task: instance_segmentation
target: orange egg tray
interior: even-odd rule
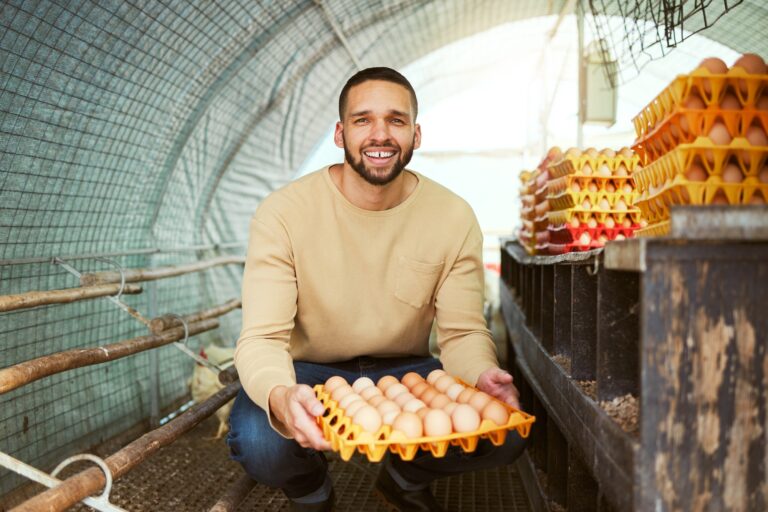
[[[683,175],[679,174],[656,193],[652,195],[647,194],[637,201],[636,205],[641,211],[645,219],[651,224],[670,219],[670,207],[677,205],[709,205],[721,191],[725,197],[729,205],[738,205],[749,204],[755,195],[760,196],[764,203],[768,202],[768,184],[759,183],[755,177],[746,178],[742,183],[725,183],[720,176],[712,176],[703,182],[687,181]]]
[[[593,172],[591,175],[584,175],[592,178],[596,178],[596,172],[603,163],[608,166],[613,173],[623,163],[630,175],[636,166],[641,161],[637,155],[633,155],[631,158],[620,155],[613,157],[602,155],[594,157],[584,154],[577,157],[571,156],[566,156],[559,161],[554,163],[549,166],[550,178],[553,179],[574,174],[580,174],[585,165],[589,164]]]
[[[679,145],[652,163],[634,173],[632,177],[639,192],[644,192],[652,187],[657,187],[670,180],[679,174],[684,174],[694,162],[699,162],[709,176],[722,176],[723,169],[729,160],[734,161],[740,168],[745,178],[757,176],[768,159],[768,146],[753,146],[744,138],[734,138],[729,145],[714,145],[708,138],[699,137],[692,143]]]
[[[630,218],[633,224],[639,224],[641,217],[641,213],[639,209],[634,207],[627,210],[618,210],[584,209],[580,207],[576,207],[562,210],[550,211],[548,214],[550,224],[555,226],[563,224],[569,224],[574,217],[578,219],[581,223],[586,224],[592,216],[600,224],[604,224],[608,214],[614,218],[615,222],[621,224],[625,218]]]
[[[599,191],[604,191],[608,184],[612,184],[615,190],[620,190],[627,183],[634,185],[630,176],[625,176],[621,177],[617,176],[607,177],[593,176],[587,176],[571,174],[548,181],[548,197],[556,196],[562,192],[570,190],[574,183],[578,184],[581,190],[588,190],[590,182],[596,184]]]
[[[714,107],[718,105],[727,90],[732,90],[743,108],[754,108],[757,100],[768,82],[768,75],[747,74],[742,68],[732,68],[725,74],[711,74],[706,69],[698,68],[687,75],[679,75],[633,119],[637,138],[641,139],[649,133],[668,116],[674,112],[677,106],[681,105],[693,94],[699,95],[707,107]]]
[[[677,107],[665,120],[643,137],[638,140],[632,147],[646,166],[681,144],[694,142],[698,137],[706,137],[715,122],[720,121],[725,125],[732,138],[739,137],[745,137],[748,129],[754,125],[762,128],[764,132],[768,133],[768,111],[748,110],[722,110],[718,108],[710,108],[703,110],[696,110]]]
[[[522,438],[528,436],[535,417],[502,403],[510,413],[509,419],[505,425],[500,426],[486,419],[482,421],[478,429],[472,432],[451,434],[446,436],[407,438],[401,431],[393,431],[390,425],[383,425],[375,434],[363,430],[351,420],[325,390],[324,385],[320,384],[314,387],[315,394],[327,410],[317,421],[326,439],[330,441],[333,450],[339,453],[343,461],[348,461],[356,451],[364,455],[372,462],[380,462],[387,451],[397,454],[404,460],[412,460],[419,449],[429,451],[436,457],[443,457],[450,445],[459,446],[467,453],[475,450],[480,439],[488,439],[496,446],[503,444],[509,430],[516,430]],[[456,380],[469,388],[461,379]]]
[[[594,206],[604,199],[606,199],[609,205],[613,208],[619,200],[623,200],[626,206],[631,207],[638,195],[636,191],[630,192],[614,192],[610,193],[605,191],[591,192],[587,190],[583,190],[579,192],[566,191],[562,192],[556,196],[550,196],[549,203],[553,211],[566,209],[582,205],[585,200],[589,200],[590,204]]]

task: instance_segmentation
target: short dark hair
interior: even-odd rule
[[[391,82],[402,86],[407,89],[410,94],[412,104],[414,112],[414,122],[418,114],[418,104],[415,91],[409,81],[401,74],[395,70],[387,67],[371,67],[359,71],[348,79],[339,96],[339,119],[343,120],[345,110],[347,105],[348,95],[351,88],[364,82],[377,80]]]

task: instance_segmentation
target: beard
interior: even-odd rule
[[[405,152],[399,151],[397,147],[392,145],[377,146],[377,149],[384,150],[389,149],[397,151],[398,157],[396,161],[392,164],[387,172],[381,173],[376,173],[373,169],[382,169],[368,167],[363,162],[362,149],[361,151],[360,158],[356,160],[351,153],[345,141],[344,148],[345,159],[357,174],[370,184],[377,186],[383,186],[391,182],[399,176],[412,158],[414,149],[412,144],[407,148]]]

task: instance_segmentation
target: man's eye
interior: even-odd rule
[[[401,124],[399,125],[405,124],[403,123],[405,122],[400,119],[399,119],[396,118],[391,121],[395,124]]]
[[[360,118],[356,120],[355,119],[354,124],[363,124],[367,122],[367,119],[363,118]]]

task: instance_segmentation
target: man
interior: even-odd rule
[[[311,387],[337,374],[351,382],[364,375],[376,380],[387,374],[400,378],[410,370],[425,375],[443,365],[446,371],[516,407],[519,399],[510,374],[498,368],[495,349],[483,317],[482,233],[470,207],[461,198],[421,175],[405,169],[421,139],[416,95],[408,80],[390,68],[368,68],[351,77],[341,92],[334,141],[345,153],[344,161],[303,177],[264,199],[252,220],[243,284],[243,327],[234,358],[244,390],[238,395],[230,419],[231,431],[227,439],[233,456],[257,482],[283,489],[295,510],[330,510],[334,497],[323,450],[331,449],[315,421],[324,412]],[[438,477],[512,462],[523,449],[523,441],[512,431],[499,449],[484,440],[472,455],[455,450],[439,460],[421,452],[411,463],[389,456],[375,485],[380,494],[399,510],[442,510],[428,490],[429,482]],[[437,322],[440,362],[428,355],[428,338],[434,318]]]

